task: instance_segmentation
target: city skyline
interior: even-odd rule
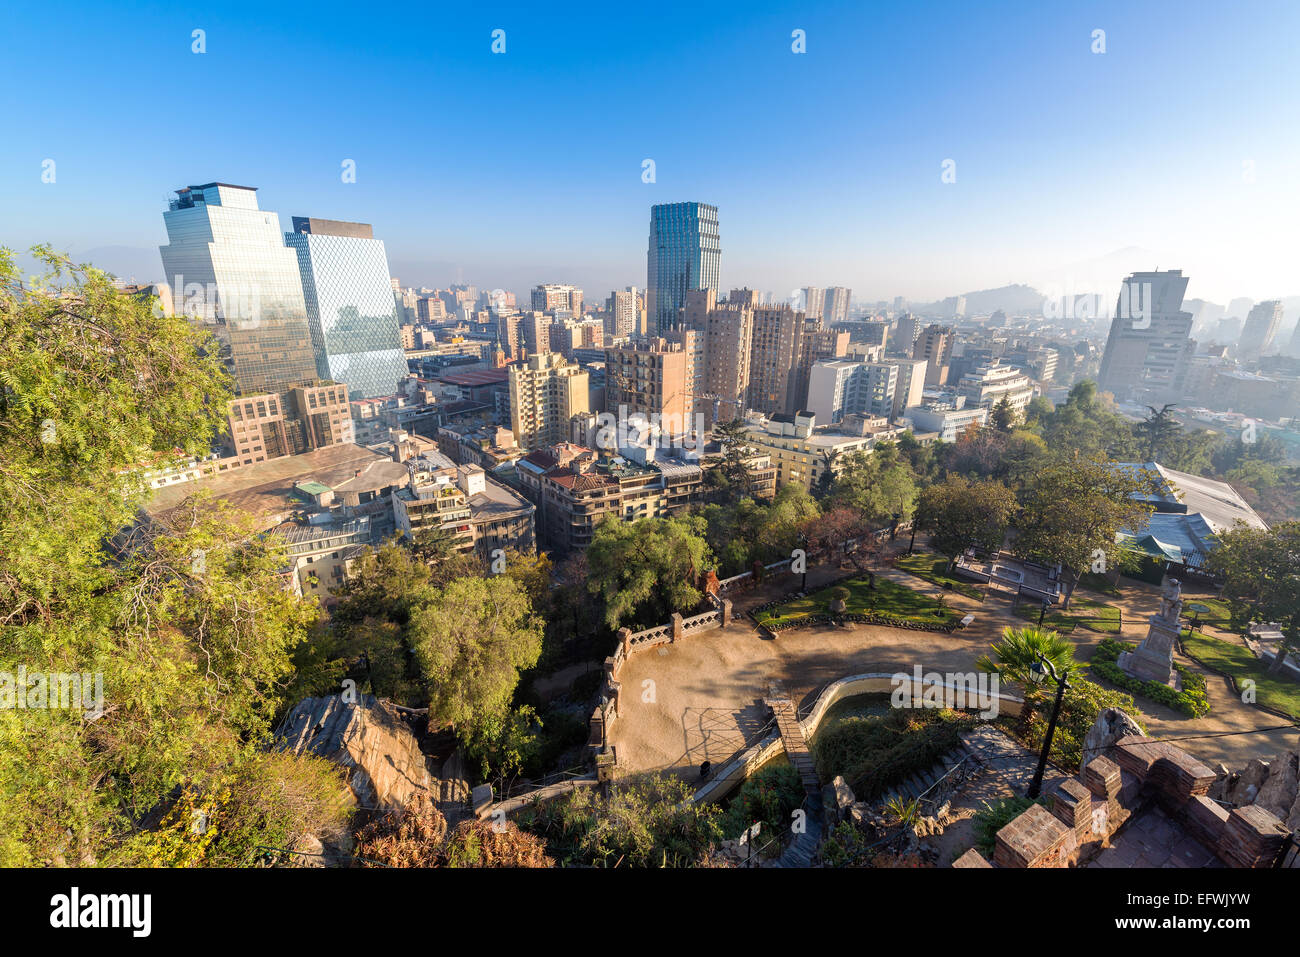
[[[1248,16],[1158,4],[1139,10],[1103,4],[1085,13],[942,7],[940,15],[856,10],[846,5],[720,13],[691,31],[671,31],[611,12],[559,20],[525,11],[493,13],[500,23],[455,11],[442,14],[433,50],[415,45],[400,29],[404,12],[367,17],[268,12],[256,31],[234,27],[232,14],[215,8],[204,22],[145,9],[127,23],[87,7],[79,11],[84,28],[63,36],[69,69],[50,76],[47,95],[70,106],[31,118],[27,149],[0,157],[0,199],[7,241],[17,248],[44,241],[140,282],[160,278],[158,223],[140,214],[176,183],[223,179],[262,187],[269,207],[372,223],[387,242],[392,272],[406,284],[441,286],[458,279],[522,294],[540,282],[570,282],[597,294],[642,283],[647,206],[692,200],[718,206],[728,240],[720,288],[850,287],[860,299],[929,301],[1015,282],[1112,294],[1127,273],[1176,267],[1193,279],[1188,296],[1220,302],[1295,296],[1289,252],[1297,211],[1295,131],[1270,122],[1296,93],[1294,78],[1271,70],[1298,22],[1295,9],[1263,2]],[[210,110],[198,121],[122,114],[113,104],[149,102],[163,83],[170,103],[198,102],[215,91],[257,103],[232,115]],[[300,54],[346,58],[359,69],[327,91],[290,83]],[[658,69],[669,58],[696,59],[713,77],[704,114],[678,108],[695,80]],[[557,151],[528,124],[560,102],[577,136]],[[833,121],[845,133],[838,148],[808,151],[788,129]],[[19,48],[2,65],[11,111],[23,108],[18,82],[36,51]],[[167,141],[193,136],[205,153],[143,149],[138,118]],[[29,5],[11,13],[11,36],[49,29],[52,13]],[[74,93],[94,75],[107,109],[80,107]],[[722,129],[752,128],[750,148],[716,149]],[[1252,50],[1223,69],[1205,68],[1229,48]],[[435,73],[440,100],[430,109],[421,71]],[[203,30],[205,53],[192,53],[192,31]],[[495,29],[505,30],[503,54],[492,53]],[[580,55],[553,57],[560,39]],[[1097,29],[1105,30],[1105,53],[1093,52]],[[868,57],[852,45],[873,37]]]

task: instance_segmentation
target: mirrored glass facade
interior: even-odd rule
[[[344,235],[297,232],[285,234],[285,243],[296,253],[320,378],[346,383],[351,399],[392,396],[408,371],[400,336],[398,320],[384,244],[381,240]]]
[[[720,289],[720,240],[717,208],[708,204],[685,202],[652,206],[651,212],[647,280],[649,320],[660,335],[679,325],[679,310],[685,307],[687,290]]]
[[[176,308],[211,328],[229,351],[228,359],[239,393],[247,395],[280,392],[316,381],[318,375],[296,255],[284,245],[277,213],[258,209],[255,188],[213,183],[179,190],[164,217],[170,244],[159,248],[167,280],[172,286]]]

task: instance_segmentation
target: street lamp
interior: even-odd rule
[[[1030,669],[1029,678],[1037,685],[1041,685],[1049,675],[1058,685],[1057,693],[1047,729],[1044,742],[1035,773],[1025,797],[1032,800],[1039,796],[1054,732],[1058,719],[1065,691],[1068,685],[1068,677],[1063,673],[1059,675],[1052,663],[1043,654],[1039,653]]]
[[[1040,629],[1043,625],[1045,614],[1049,606],[1049,602],[1047,599],[1043,599],[1041,605],[1040,614],[1038,622]]]

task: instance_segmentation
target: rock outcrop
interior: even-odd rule
[[[1083,742],[1083,750],[1080,767],[1085,767],[1096,757],[1104,755],[1117,741],[1127,736],[1144,734],[1134,719],[1121,710],[1114,708],[1106,708],[1099,713]]]
[[[432,781],[426,760],[414,735],[396,713],[370,695],[362,695],[356,703],[346,703],[340,694],[326,697],[303,699],[286,717],[276,732],[276,748],[298,754],[309,752],[333,760],[348,770],[348,783],[359,804],[365,808],[394,809],[402,807],[418,792],[430,793]]]
[[[1293,830],[1300,829],[1300,750],[1280,754],[1271,761],[1253,759],[1240,771],[1234,772],[1222,766],[1218,770],[1218,776],[1208,792],[1211,798],[1231,805],[1244,806],[1254,805],[1268,811]]]

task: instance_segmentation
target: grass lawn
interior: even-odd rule
[[[1118,586],[1112,583],[1103,575],[1091,572],[1086,572],[1080,577],[1079,586],[1100,593],[1113,596],[1119,596],[1123,593]]]
[[[950,584],[954,591],[976,600],[983,600],[983,593],[973,584],[954,577],[947,572],[948,559],[926,552],[917,552],[911,555],[904,555],[897,560],[896,566],[912,575],[934,584],[942,586]]]
[[[1044,626],[1053,628],[1062,634],[1070,634],[1077,626],[1102,634],[1118,634],[1120,630],[1121,613],[1119,608],[1091,599],[1075,596],[1069,610],[1052,610],[1044,617]],[[1039,614],[1039,607],[1023,601],[1016,610],[1018,617],[1037,624]]]
[[[1212,637],[1198,631],[1182,640],[1188,653],[1208,667],[1231,676],[1240,690],[1244,680],[1254,680],[1257,702],[1290,715],[1294,718],[1300,718],[1300,683],[1281,674],[1269,676],[1266,664],[1257,659],[1246,646]]]
[[[1216,598],[1200,597],[1196,597],[1186,600],[1183,606],[1183,614],[1190,617],[1199,614],[1200,621],[1220,628],[1227,629],[1230,621],[1230,611],[1228,603],[1224,600]]]
[[[849,590],[850,594],[846,601],[846,614],[874,614],[926,624],[942,625],[950,623],[956,616],[950,608],[939,609],[934,598],[878,576],[874,591],[868,587],[868,577],[856,578],[843,582],[841,586]],[[766,625],[785,623],[812,615],[828,613],[832,588],[826,588],[802,598],[797,598],[757,615],[759,622]]]

